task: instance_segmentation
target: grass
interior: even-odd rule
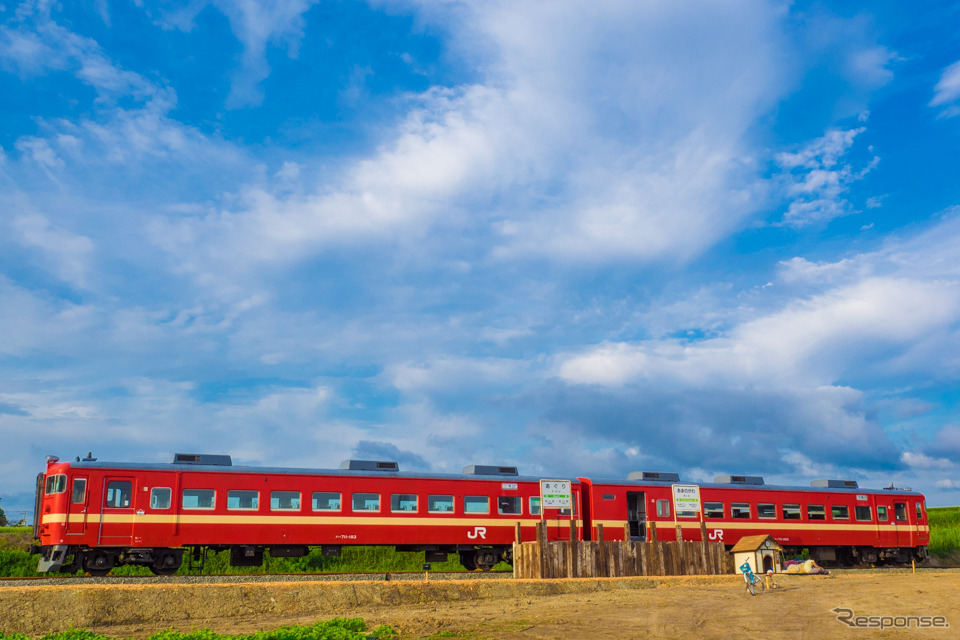
[[[931,555],[951,561],[960,561],[960,507],[943,507],[939,508],[931,508],[927,510],[930,527],[930,543],[928,548]]]
[[[250,635],[223,635],[207,630],[202,630],[185,633],[169,630],[162,631],[149,637],[148,640],[373,640],[384,640],[397,638],[396,632],[389,627],[383,626],[368,632],[365,622],[359,618],[350,619],[338,618],[327,621],[322,621],[310,626],[289,626]],[[79,629],[43,635],[42,640],[112,640],[110,637]],[[31,640],[28,636],[20,634],[5,635],[0,631],[0,640]]]

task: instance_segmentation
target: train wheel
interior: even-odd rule
[[[83,560],[83,569],[92,576],[101,577],[107,575],[114,566],[114,555],[103,552],[93,551],[87,553]]]
[[[167,549],[165,550],[159,550],[157,554],[154,562],[150,567],[151,571],[156,575],[166,576],[173,575],[180,568],[182,561],[182,552]]]
[[[476,571],[477,567],[476,554],[474,551],[461,551],[459,554],[461,564],[469,571]]]

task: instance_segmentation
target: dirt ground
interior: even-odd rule
[[[474,639],[631,638],[730,638],[777,639],[816,638],[947,638],[960,636],[960,572],[837,574],[826,576],[778,576],[775,581],[781,586],[755,598],[745,592],[740,576],[723,576],[707,579],[669,578],[650,588],[579,593],[545,596],[522,596],[506,600],[489,599],[453,602],[432,602],[401,606],[361,605],[331,611],[325,616],[284,615],[193,620],[189,623],[157,626],[149,624],[95,627],[91,629],[118,638],[143,638],[168,626],[181,630],[208,628],[221,633],[248,633],[293,624],[308,624],[336,617],[362,617],[371,629],[382,624],[391,626],[405,639],[443,637]],[[920,628],[911,620],[911,628],[852,628],[838,620],[834,608],[849,608],[855,616],[944,616],[950,628]],[[874,619],[874,624],[907,624],[905,618]]]

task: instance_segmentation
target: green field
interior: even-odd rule
[[[382,626],[369,632],[363,619],[339,619],[315,623],[310,626],[290,626],[250,635],[237,635],[233,636],[221,635],[208,630],[203,630],[184,633],[168,630],[149,636],[148,640],[384,640],[398,637],[390,627]],[[43,636],[43,640],[111,640],[109,637],[78,629]],[[28,636],[20,634],[5,635],[0,631],[0,640],[31,640]]]
[[[928,518],[931,530],[929,550],[930,554],[950,563],[960,562],[960,507],[928,508]]]

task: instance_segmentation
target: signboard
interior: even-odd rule
[[[567,480],[540,480],[540,490],[543,508],[572,508],[572,502],[571,481]]]
[[[691,516],[696,516],[700,514],[701,507],[700,500],[699,486],[695,485],[682,485],[672,484],[675,513],[679,515]]]

